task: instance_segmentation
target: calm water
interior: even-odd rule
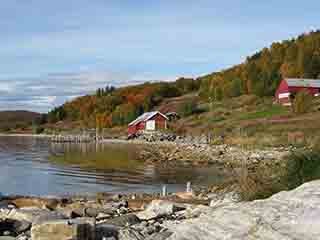
[[[159,192],[162,184],[167,184],[169,191],[178,191],[184,189],[187,181],[203,185],[217,183],[223,181],[225,174],[222,170],[214,166],[203,168],[198,168],[182,166],[178,167],[156,167],[145,164],[137,159],[137,154],[141,149],[135,146],[123,144],[87,145],[73,145],[51,144],[43,139],[36,139],[28,137],[0,137],[0,191],[4,194],[39,195],[82,194],[100,192]]]

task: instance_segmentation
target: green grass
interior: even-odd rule
[[[239,118],[239,120],[250,120],[264,118],[270,118],[276,116],[280,116],[287,115],[289,112],[287,108],[277,105],[273,105],[272,107],[266,110],[262,111],[251,112],[242,114],[241,115]]]

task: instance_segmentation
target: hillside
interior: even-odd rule
[[[304,121],[313,122],[315,127],[320,117],[318,111],[318,100],[314,101],[314,109],[304,115],[294,114],[291,109],[273,104],[273,95],[281,79],[286,77],[305,78],[317,78],[320,74],[320,31],[302,35],[294,39],[273,43],[270,48],[266,48],[247,58],[245,62],[228,69],[194,79],[181,78],[173,82],[148,83],[120,88],[109,87],[97,90],[96,94],[80,97],[53,110],[48,115],[48,120],[50,124],[76,123],[78,127],[105,129],[114,129],[112,131],[125,133],[125,126],[143,112],[154,110],[165,112],[176,111],[182,116],[181,120],[171,124],[171,130],[181,134],[186,132],[193,134],[213,133],[215,135],[225,135],[231,137],[235,143],[237,137],[241,143],[244,136],[247,142],[252,137],[251,141],[264,141],[270,144],[288,143],[288,135],[291,130],[304,139],[314,133],[315,129],[305,125]]]
[[[258,96],[273,96],[277,87],[282,79],[287,77],[298,78],[319,78],[320,74],[320,31],[308,33],[293,39],[274,43],[268,48],[266,48],[247,58],[245,62],[231,68],[204,76],[197,79],[201,81],[200,94],[205,100],[220,100],[226,98],[239,96],[245,94],[254,94]]]
[[[19,111],[0,111],[0,130],[2,131],[6,131],[12,128],[24,128],[31,125],[34,122],[38,122],[41,118],[41,114],[39,113],[27,111],[21,111],[23,110]]]

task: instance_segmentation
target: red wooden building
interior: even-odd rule
[[[133,121],[128,125],[128,134],[129,136],[143,130],[152,131],[163,129],[167,129],[167,122],[168,118],[163,114],[157,111],[153,112],[147,112],[143,114]]]
[[[282,80],[277,90],[275,95],[277,102],[278,102],[284,105],[291,105],[291,99],[293,99],[297,92],[301,91],[305,91],[309,92],[312,96],[318,96],[320,91],[320,80],[310,79],[285,79],[283,80]]]

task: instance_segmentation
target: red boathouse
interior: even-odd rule
[[[143,130],[150,131],[165,129],[167,128],[167,122],[168,118],[163,114],[157,111],[153,112],[147,112],[143,114],[133,121],[128,125],[128,134],[129,136]]]
[[[282,80],[277,90],[275,95],[277,102],[281,103],[283,105],[291,105],[291,100],[296,94],[297,93],[301,91],[306,91],[312,95],[313,96],[318,96],[320,92],[320,80],[310,79],[285,79],[283,80]]]

